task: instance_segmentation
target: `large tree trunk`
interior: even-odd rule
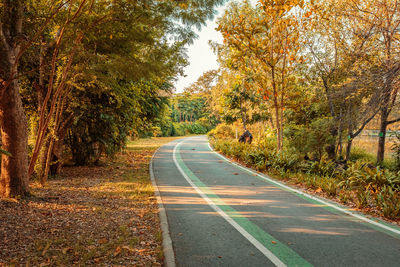
[[[6,155],[2,155],[1,160],[0,189],[0,196],[5,197],[11,197],[24,195],[28,193],[29,186],[28,173],[28,160],[27,123],[23,108],[19,91],[18,72],[18,62],[21,51],[20,41],[23,39],[22,26],[24,15],[25,0],[5,0],[0,8],[1,15],[0,20],[0,117],[2,148],[11,153],[11,156]]]
[[[27,151],[28,145],[26,117],[23,110],[22,103],[19,93],[19,87],[18,83],[15,79],[7,89],[0,104],[0,116],[1,128],[2,148],[11,153],[12,156],[2,155],[1,165],[0,186],[0,196],[5,197],[13,197],[27,194],[29,188],[28,171],[28,155]]]

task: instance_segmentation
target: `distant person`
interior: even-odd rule
[[[246,128],[246,130],[239,138],[239,142],[243,143],[247,143],[246,142],[251,145],[253,137],[251,133]]]

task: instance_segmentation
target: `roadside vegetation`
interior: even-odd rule
[[[388,130],[396,131],[400,120],[399,103],[400,62],[399,27],[400,22],[398,1],[353,0],[345,1],[259,0],[255,6],[251,1],[231,2],[224,15],[218,22],[218,29],[223,36],[223,44],[214,43],[213,48],[217,53],[220,66],[218,79],[210,94],[214,114],[224,122],[209,134],[215,148],[223,153],[259,170],[290,181],[354,206],[396,221],[400,219],[400,163],[399,141],[397,137],[388,139]],[[374,148],[368,147],[365,152],[356,146],[367,142],[360,137],[367,129],[374,133]]]
[[[396,161],[388,161],[382,166],[374,166],[376,159],[374,155],[367,152],[361,148],[354,149],[354,153],[350,154],[350,160],[346,162],[340,162],[329,159],[325,153],[319,160],[304,159],[304,154],[289,145],[284,145],[280,151],[276,151],[276,141],[272,132],[261,137],[256,135],[255,141],[250,144],[238,142],[235,137],[236,127],[222,124],[209,133],[210,142],[215,149],[247,166],[268,174],[273,177],[303,188],[313,194],[318,194],[332,199],[340,203],[389,220],[395,222],[400,223],[400,171]],[[254,129],[250,125],[248,129]]]

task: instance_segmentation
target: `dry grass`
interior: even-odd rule
[[[353,148],[356,148],[361,149],[368,153],[372,155],[376,158],[376,156],[378,148],[378,138],[376,137],[361,136],[356,138],[353,141]],[[385,158],[387,159],[392,158],[394,151],[391,149],[394,143],[394,139],[392,138],[388,138],[386,139],[385,148]]]
[[[112,160],[104,159],[102,166],[82,167],[65,167],[60,177],[50,180],[45,188],[35,183],[31,184],[32,196],[22,200],[0,199],[0,266],[85,266],[89,265],[112,266],[158,266],[162,264],[161,234],[158,218],[158,209],[148,172],[149,162],[154,151],[161,145],[176,138],[153,138],[131,142],[125,151]]]

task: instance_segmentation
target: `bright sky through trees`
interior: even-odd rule
[[[186,77],[180,77],[175,85],[176,92],[182,92],[184,88],[197,81],[198,78],[205,72],[209,70],[218,69],[217,56],[213,52],[209,44],[210,40],[214,42],[222,43],[223,39],[221,34],[215,30],[217,26],[216,22],[224,13],[231,0],[227,0],[225,4],[217,8],[217,12],[218,12],[212,21],[208,21],[207,26],[202,28],[200,32],[196,32],[200,37],[194,41],[193,45],[188,47],[188,60],[190,64],[186,67],[185,72]],[[254,7],[258,0],[250,0],[250,2]]]
[[[217,8],[218,12],[213,21],[208,22],[206,27],[203,27],[200,32],[196,32],[200,37],[194,41],[193,45],[188,47],[188,60],[190,64],[185,70],[186,77],[180,77],[176,84],[175,83],[176,92],[181,92],[187,87],[194,82],[206,71],[218,68],[217,57],[213,52],[209,44],[209,40],[215,42],[222,43],[223,38],[221,34],[215,30],[217,26],[216,22],[218,18],[222,16],[227,6],[227,2],[226,4]]]
[[[186,67],[185,72],[186,77],[181,76],[175,84],[176,92],[181,92],[187,87],[196,81],[204,72],[209,70],[218,69],[217,56],[213,52],[209,44],[209,41],[215,42],[222,43],[222,34],[218,32],[214,29],[217,27],[217,23],[218,18],[222,16],[227,6],[230,1],[227,1],[224,5],[217,8],[217,12],[218,12],[212,21],[208,21],[207,26],[202,28],[197,34],[199,35],[199,38],[195,40],[193,44],[188,47],[188,58],[190,65]]]

